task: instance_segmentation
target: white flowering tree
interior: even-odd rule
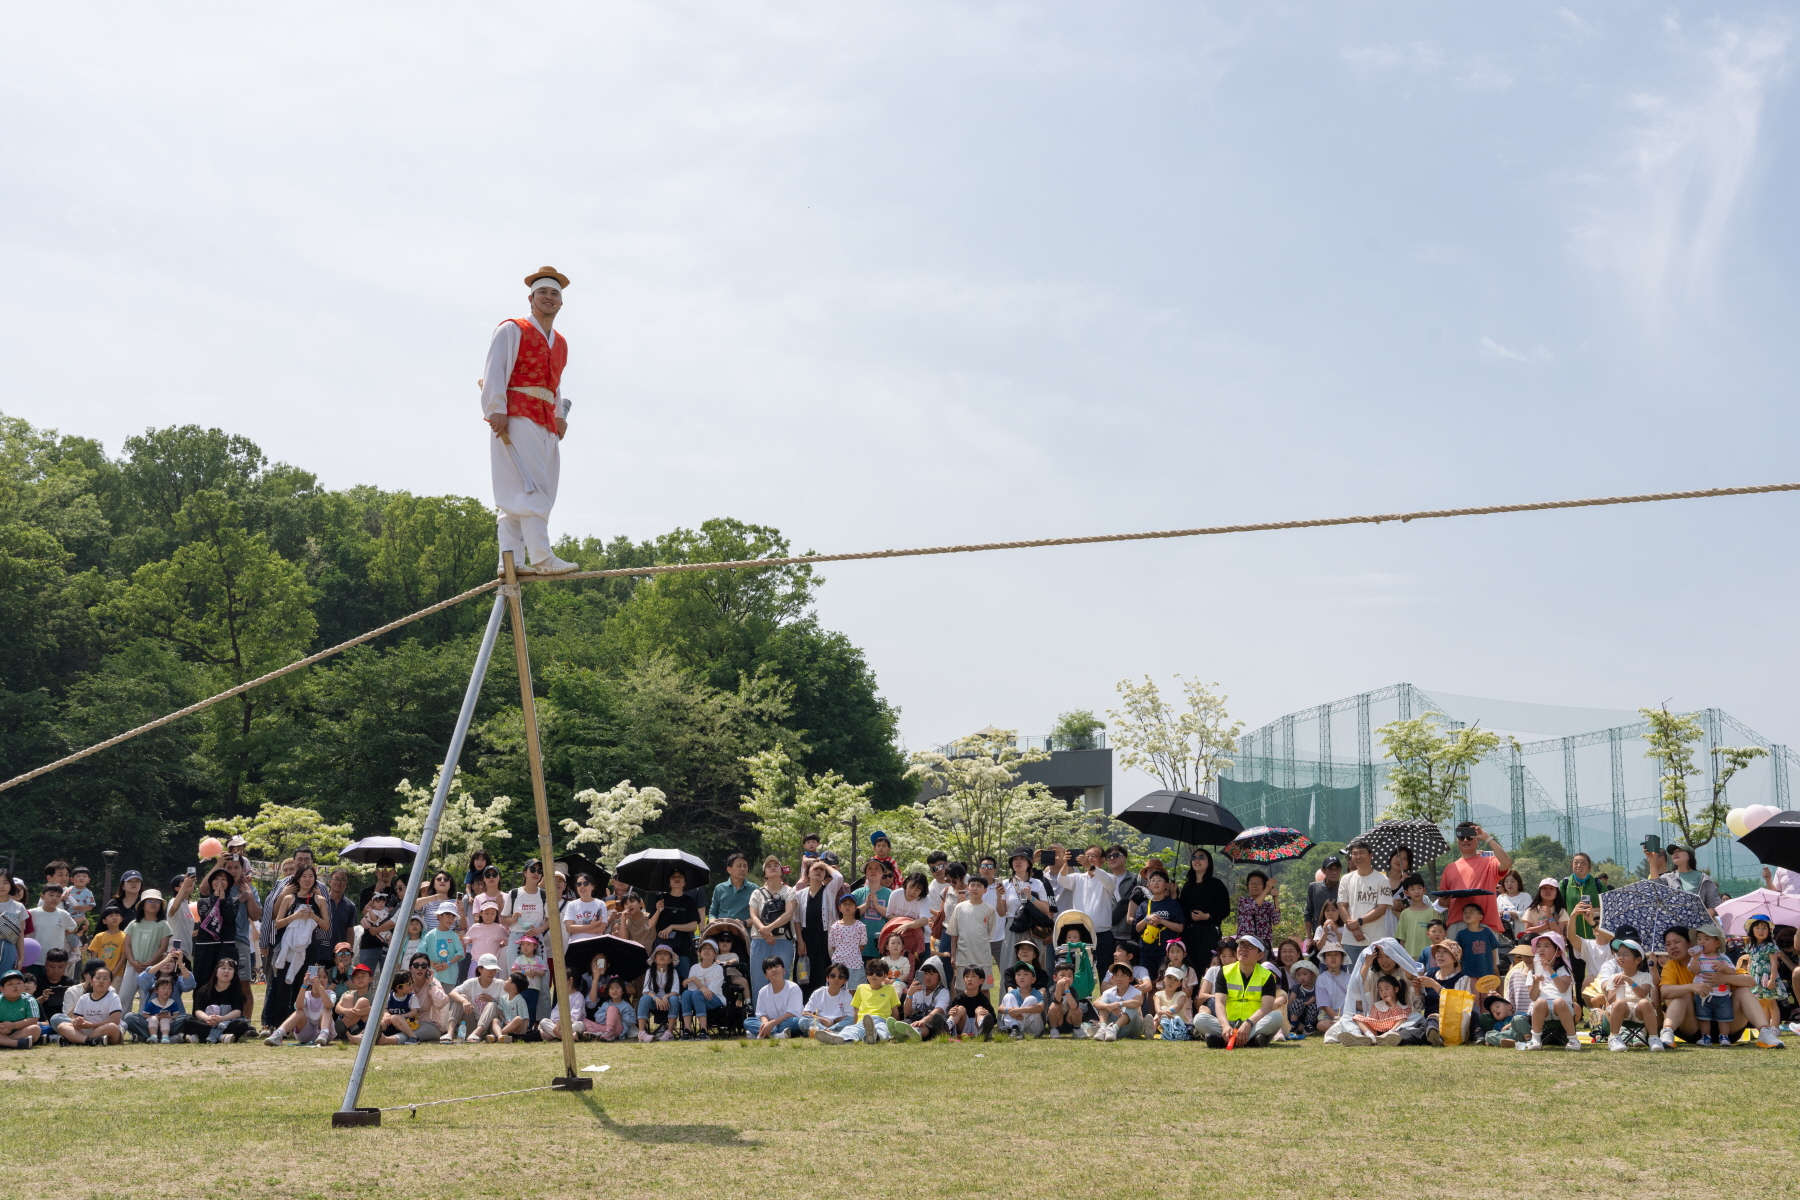
[[[740,806],[750,816],[766,850],[794,863],[798,859],[804,835],[818,833],[824,848],[838,851],[846,864],[851,860],[851,820],[855,818],[859,834],[867,834],[877,817],[868,797],[872,784],[850,784],[834,770],[808,778],[782,747],[775,747],[741,759],[753,785]]]
[[[479,851],[493,854],[491,842],[511,838],[511,832],[505,828],[505,816],[514,801],[508,796],[495,796],[484,806],[465,790],[459,773],[452,778],[450,789],[426,866],[431,869],[451,871],[457,879],[470,856]],[[441,770],[430,787],[416,787],[404,779],[395,789],[403,798],[401,811],[395,822],[396,835],[413,843],[420,840]]]
[[[590,787],[576,794],[574,801],[587,804],[589,816],[584,823],[565,818],[561,823],[562,830],[572,835],[564,848],[570,851],[587,844],[596,847],[595,857],[603,864],[614,866],[629,853],[630,844],[643,830],[645,826],[659,818],[668,804],[665,793],[654,787],[634,788],[629,780],[624,780],[604,793]]]
[[[1147,674],[1140,685],[1123,679],[1115,686],[1122,698],[1122,710],[1107,710],[1112,721],[1111,734],[1123,768],[1140,770],[1157,778],[1169,790],[1204,793],[1223,770],[1230,769],[1243,724],[1228,717],[1225,695],[1215,693],[1216,683],[1210,685],[1173,676],[1181,685],[1187,707],[1179,709],[1163,699],[1158,686]]]

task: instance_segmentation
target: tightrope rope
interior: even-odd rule
[[[550,577],[521,574],[521,581],[550,582],[733,569],[763,569],[781,566],[1203,536],[1419,520],[1800,491],[1800,483],[1773,484],[1556,501],[1152,531],[954,545],[702,563],[668,564],[576,572]],[[494,589],[501,583],[496,579],[164,716],[1,783],[0,793],[131,739]]]
[[[414,1117],[419,1109],[439,1105],[524,1094],[547,1090],[559,1090],[552,1084],[529,1088],[448,1099],[383,1107],[377,1110],[383,1112],[410,1110]]]

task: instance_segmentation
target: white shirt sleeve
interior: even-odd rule
[[[505,413],[507,408],[506,386],[515,366],[520,343],[520,333],[517,325],[509,320],[497,325],[487,355],[480,398],[483,418]]]

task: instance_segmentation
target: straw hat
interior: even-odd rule
[[[553,267],[546,265],[525,277],[524,281],[530,289],[534,290],[539,281],[548,279],[554,281],[560,289],[568,287],[570,282],[568,278]]]

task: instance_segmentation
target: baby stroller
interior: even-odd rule
[[[1069,962],[1075,969],[1075,993],[1083,1001],[1086,1012],[1086,1002],[1097,994],[1099,978],[1092,953],[1097,943],[1093,922],[1087,914],[1079,910],[1072,909],[1057,915],[1053,936],[1053,951],[1056,963]]]
[[[742,923],[732,919],[719,919],[711,922],[699,933],[698,940],[711,940],[718,944],[719,959],[723,960],[726,1004],[708,1017],[709,1029],[736,1034],[743,1033],[745,1019],[753,1007],[755,991],[748,977],[749,933]]]

